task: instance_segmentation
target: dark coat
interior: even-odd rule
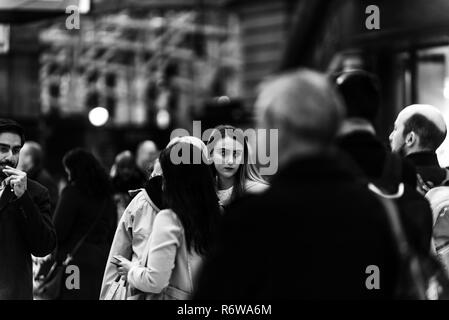
[[[376,136],[369,132],[363,131],[354,131],[355,132],[339,137],[337,141],[338,146],[354,160],[366,176],[372,181],[380,179],[383,173],[387,155],[390,151],[387,148]],[[408,184],[412,187],[416,187],[416,172],[412,163],[406,160],[402,160],[402,171],[400,180]],[[383,181],[384,184],[389,184],[389,181]],[[397,186],[397,181],[392,182]]]
[[[431,246],[432,229],[433,223],[431,210],[427,199],[416,190],[416,171],[411,162],[398,156],[393,157],[384,145],[371,133],[363,131],[356,131],[338,139],[338,145],[345,152],[355,161],[361,170],[360,175],[361,179],[365,178],[388,191],[394,194],[397,190],[399,182],[405,182],[405,191],[402,197],[398,198],[396,202],[400,211],[401,219],[407,238],[414,249],[423,254],[428,254]],[[386,168],[388,161],[396,161],[400,162],[397,167],[392,169]]]
[[[325,298],[340,299],[391,298],[398,271],[398,258],[385,212],[377,197],[367,189],[366,185],[359,182],[345,161],[334,155],[327,155],[294,160],[282,169],[273,179],[270,189],[263,194],[246,197],[232,204],[224,218],[216,249],[207,260],[199,281],[196,299],[321,299]],[[365,284],[367,277],[366,270],[371,264],[380,268],[380,290],[368,290]]]
[[[42,168],[38,168],[28,173],[28,177],[36,181],[48,189],[50,200],[51,209],[51,213],[53,216],[58,200],[59,194],[57,184],[48,172],[48,171]]]
[[[75,289],[69,290],[64,286],[63,287],[61,299],[65,300],[80,299],[98,299],[100,292],[103,275],[108,255],[116,227],[117,222],[116,217],[116,209],[114,204],[112,198],[101,199],[93,197],[89,197],[83,193],[75,186],[69,185],[62,192],[54,216],[54,222],[58,238],[58,251],[57,258],[60,262],[65,259],[67,253],[71,252],[77,243],[89,230],[92,225],[98,221],[80,248],[76,253],[73,260],[70,264],[78,267],[80,272],[80,290]]]
[[[11,299],[33,299],[32,286],[32,267],[31,254],[38,257],[42,257],[52,252],[56,245],[56,234],[51,220],[49,196],[47,189],[29,178],[27,184],[27,190],[21,198],[17,199],[9,187],[5,189],[0,200],[0,300]]]
[[[427,152],[418,152],[407,155],[406,157],[415,167],[417,172],[427,184],[430,182],[429,186],[432,187],[441,185],[446,178],[447,169],[441,168],[438,161],[437,156],[434,152]]]

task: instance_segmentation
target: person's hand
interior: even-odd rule
[[[8,176],[5,180],[6,185],[10,185],[12,190],[16,196],[18,198],[19,198],[24,194],[27,189],[27,174],[24,172],[9,166],[6,166],[3,170],[4,173]]]
[[[118,273],[126,278],[129,271],[133,265],[133,263],[127,259],[121,256],[117,256],[118,264]]]

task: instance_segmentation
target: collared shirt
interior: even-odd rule
[[[1,197],[3,193],[3,192],[6,188],[5,180],[3,180],[0,184],[0,199]]]

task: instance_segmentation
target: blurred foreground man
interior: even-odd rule
[[[267,82],[259,95],[256,106],[260,115],[262,127],[279,129],[279,173],[273,178],[271,188],[263,194],[250,196],[235,203],[225,216],[216,250],[205,265],[200,279],[196,299],[353,299],[392,298],[398,272],[399,261],[385,212],[379,201],[356,176],[352,171],[353,162],[334,151],[333,141],[343,118],[343,106],[332,86],[323,75],[306,69],[281,75]],[[375,289],[369,284],[370,268],[378,268],[380,275]]]
[[[23,128],[14,121],[6,119],[0,119],[0,300],[11,299],[32,299],[32,269],[31,254],[40,257],[47,255],[54,250],[56,243],[56,236],[50,215],[50,204],[48,192],[43,186],[27,178],[26,173],[16,169],[19,159],[19,153],[24,141],[24,135]]]

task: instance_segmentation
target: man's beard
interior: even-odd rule
[[[405,149],[404,146],[405,148],[405,143],[403,144],[398,148],[396,150],[392,150],[392,152],[397,154],[402,157],[405,157],[406,155]]]

